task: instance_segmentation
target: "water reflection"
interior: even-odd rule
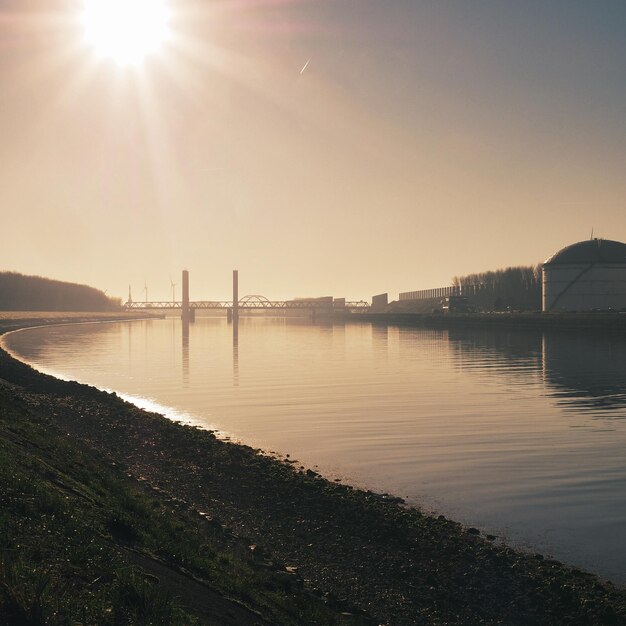
[[[188,319],[184,319],[181,321],[182,329],[182,368],[183,382],[186,386],[189,384],[190,370],[189,347],[190,323]]]
[[[626,407],[626,339],[622,337],[597,336],[565,334],[555,335],[546,334],[543,338],[543,372],[546,383],[551,389],[549,395],[556,398],[558,403],[570,411],[582,410],[586,411],[613,412]]]
[[[238,324],[233,324],[233,333],[232,337],[233,347],[233,382],[235,387],[239,387],[239,329]]]
[[[374,351],[379,355],[388,356],[389,342],[389,327],[385,324],[372,324],[372,343]]]
[[[315,319],[315,322],[300,320],[296,323],[305,324],[309,327],[312,325],[317,331],[316,341],[318,342],[327,349],[332,349],[334,342],[334,327],[335,325],[331,319],[325,318]],[[286,323],[294,324],[291,320]]]
[[[322,359],[329,355],[343,356],[357,337],[368,338],[371,348],[368,359],[401,358],[408,363],[427,358],[433,367],[450,360],[458,372],[479,375],[482,379],[507,380],[510,386],[539,385],[537,391],[554,402],[561,410],[626,418],[626,337],[526,330],[494,331],[477,329],[449,330],[392,327],[382,324],[354,326],[322,320],[315,324],[301,320],[280,319],[244,319],[241,324],[226,327],[232,333],[231,356],[233,385],[240,385],[240,337],[245,334],[247,344],[252,345],[265,335],[269,326],[301,336],[303,351],[311,350]],[[21,333],[6,338],[8,346],[19,342],[24,357],[36,362],[52,352],[63,354],[65,350],[75,350],[82,355],[104,353],[114,341],[125,350],[128,377],[135,377],[138,359],[155,348],[154,322],[138,322],[124,324],[94,324],[73,326],[70,334],[67,327],[51,327],[27,331],[32,341],[16,341]],[[177,319],[168,319],[165,326],[170,332],[168,353],[160,356],[176,364],[181,354],[182,379],[185,385],[191,384],[190,355],[193,339],[203,343],[210,326],[221,327],[222,321],[218,319],[198,321],[195,329]]]
[[[467,371],[475,370],[487,375],[490,371],[496,376],[508,375],[513,382],[526,383],[530,377],[540,376],[544,384],[546,397],[557,399],[557,404],[567,411],[602,412],[613,412],[626,408],[626,338],[618,336],[526,331],[493,332],[486,330],[455,330],[448,331],[447,342],[458,368]]]
[[[436,360],[449,357],[460,372],[476,372],[485,377],[509,377],[511,384],[526,385],[534,381],[543,383],[545,396],[556,399],[557,404],[567,411],[602,412],[613,412],[626,408],[626,338],[599,335],[583,336],[566,333],[544,333],[530,330],[494,331],[478,329],[431,330],[401,327],[392,329],[398,340],[398,352],[408,357],[416,350]],[[312,325],[308,321],[273,319],[278,326],[316,328],[315,344],[340,353],[346,350],[346,325],[325,320]],[[377,359],[387,356],[390,348],[390,328],[385,324],[371,324],[372,349]],[[184,383],[189,385],[190,369],[190,322],[182,322],[182,370]],[[239,348],[240,326],[232,324],[232,366],[234,386],[239,386],[240,361]],[[132,356],[133,336],[131,323],[127,329],[129,361]],[[94,334],[86,333],[84,342],[98,335],[97,329]]]
[[[459,367],[473,369],[497,367],[505,364],[507,372],[515,372],[520,370],[540,372],[542,367],[542,348],[543,338],[541,332],[531,331],[501,331],[496,333],[487,330],[471,329],[464,331],[453,329],[448,332],[448,340],[451,350],[455,355]]]

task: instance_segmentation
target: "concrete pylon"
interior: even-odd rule
[[[195,311],[190,308],[189,289],[189,274],[188,270],[182,270],[182,310],[181,319],[185,322],[191,322],[195,320]]]
[[[232,314],[233,324],[235,328],[238,326],[239,314],[239,306],[238,283],[238,270],[233,270],[233,305]]]

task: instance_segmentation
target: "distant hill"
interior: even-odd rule
[[[105,293],[92,287],[35,276],[28,276],[13,272],[0,272],[0,310],[27,311],[108,311],[120,309],[120,300],[107,297]]]

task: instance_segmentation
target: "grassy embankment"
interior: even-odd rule
[[[155,492],[85,444],[67,436],[55,422],[55,409],[44,401],[34,402],[24,398],[12,385],[0,379],[0,623],[5,624],[285,624],[356,624],[359,619],[341,615],[318,597],[303,589],[297,576],[277,566],[209,516],[202,515],[178,499]],[[86,315],[28,314],[38,322],[82,320]],[[0,325],[16,326],[33,321],[9,320],[5,313]]]
[[[140,484],[84,446],[62,435],[43,411],[38,416],[14,398],[4,385],[0,390],[0,622],[6,624],[115,624],[132,623],[187,624],[191,623],[254,624],[340,623],[336,614],[315,597],[301,590],[293,576],[257,560],[249,546],[210,519],[196,514],[172,499],[154,498]]]
[[[441,517],[426,515],[395,500],[328,481],[294,462],[280,462],[248,447],[221,441],[212,433],[176,424],[92,388],[42,375],[0,352],[0,479],[1,519],[0,616],[22,623],[121,623],[286,624],[382,623],[395,626],[421,624],[626,624],[626,592],[591,575],[544,557],[513,550],[499,540]]]

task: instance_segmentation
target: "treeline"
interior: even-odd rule
[[[54,280],[36,276],[28,276],[13,272],[0,272],[0,310],[10,311],[107,311],[118,310],[121,305],[120,299],[110,298],[102,291],[88,286]]]
[[[469,296],[471,306],[479,310],[504,310],[508,309],[521,310],[540,310],[542,298],[542,265],[534,266],[521,266],[467,275],[453,278],[452,285],[461,287],[463,293]]]

